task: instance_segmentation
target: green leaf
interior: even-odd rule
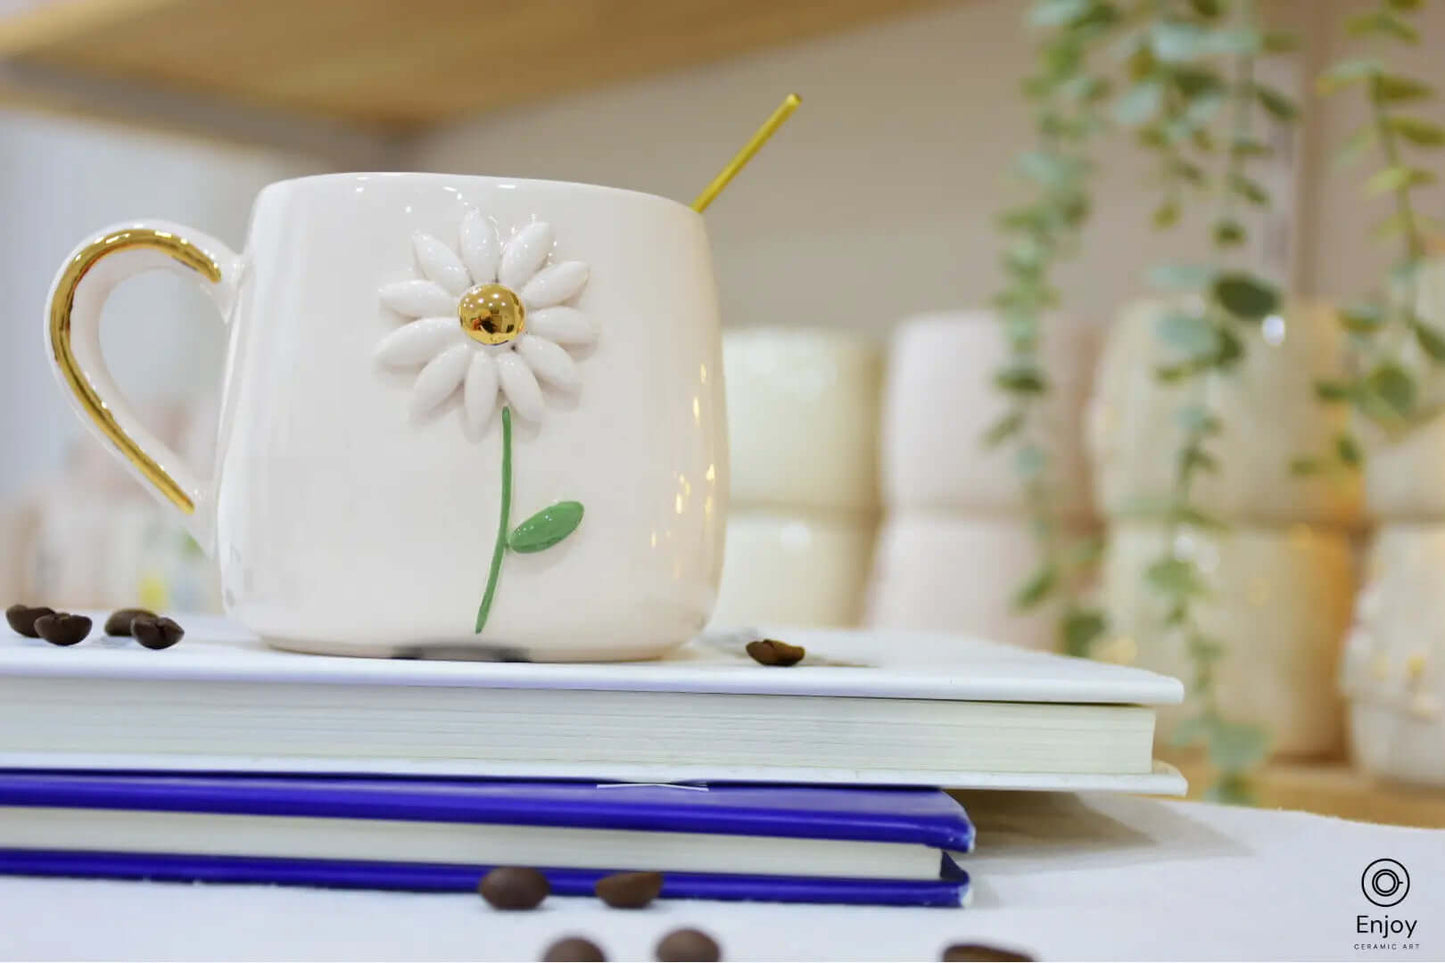
[[[1222,274],[1216,278],[1212,286],[1214,296],[1225,309],[1237,318],[1258,321],[1277,310],[1280,300],[1278,292],[1273,286],[1250,275],[1238,272]]]
[[[1383,69],[1382,64],[1374,58],[1359,58],[1340,61],[1329,68],[1317,79],[1317,87],[1321,93],[1328,94],[1347,86],[1364,81],[1381,73]]]
[[[1433,171],[1398,165],[1383,169],[1370,177],[1366,184],[1366,193],[1373,195],[1391,192],[1401,189],[1407,189],[1412,186],[1432,183],[1437,179]]]
[[[1323,462],[1317,458],[1308,456],[1294,457],[1289,463],[1289,470],[1292,475],[1299,476],[1309,476],[1321,473],[1324,468]]]
[[[1206,39],[1204,46],[1207,53],[1219,55],[1236,56],[1254,55],[1264,47],[1264,37],[1260,32],[1249,27],[1214,30]]]
[[[1150,29],[1150,47],[1156,59],[1164,63],[1184,63],[1194,60],[1208,51],[1208,31],[1195,24],[1184,21],[1165,20],[1154,23]]]
[[[1223,775],[1205,791],[1204,797],[1206,801],[1225,805],[1242,806],[1259,806],[1258,796],[1253,787],[1253,781],[1243,775],[1235,773],[1228,773]]]
[[[1255,89],[1256,96],[1260,104],[1271,116],[1280,121],[1292,121],[1298,114],[1298,108],[1289,98],[1272,88],[1256,84]]]
[[[1179,459],[1181,476],[1187,477],[1197,471],[1203,471],[1209,473],[1216,473],[1219,468],[1219,463],[1213,456],[1197,446],[1191,446],[1181,451]],[[1180,511],[1196,511],[1186,505]]]
[[[1250,203],[1260,206],[1268,205],[1271,197],[1262,185],[1242,174],[1235,173],[1228,179],[1228,186],[1230,190]]]
[[[1384,310],[1380,305],[1371,303],[1359,303],[1339,310],[1336,315],[1343,327],[1352,332],[1362,334],[1370,334],[1380,329],[1386,321]]]
[[[1024,423],[1024,413],[1020,410],[1014,410],[1005,414],[986,430],[982,438],[983,445],[988,448],[995,447],[1020,431]]]
[[[1160,316],[1156,323],[1156,334],[1167,345],[1188,356],[1214,355],[1218,351],[1219,341],[1215,328],[1203,317],[1183,312],[1171,311]]]
[[[1322,379],[1316,381],[1314,385],[1316,397],[1323,402],[1341,402],[1351,400],[1355,391],[1351,382]]]
[[[1377,132],[1375,126],[1371,123],[1366,123],[1359,126],[1345,141],[1335,153],[1333,163],[1338,167],[1346,167],[1358,161],[1376,142]]]
[[[1066,614],[1061,626],[1061,633],[1063,637],[1063,648],[1066,654],[1081,657],[1087,656],[1094,642],[1107,631],[1107,621],[1102,612],[1092,609],[1076,609]]]
[[[1336,437],[1335,442],[1336,451],[1341,461],[1345,464],[1352,467],[1358,467],[1363,463],[1364,457],[1363,452],[1358,442],[1352,434],[1342,433]]]
[[[1205,587],[1199,577],[1195,566],[1191,561],[1170,557],[1154,561],[1145,571],[1146,582],[1157,591],[1167,596],[1184,597],[1200,595],[1204,593]]]
[[[1299,38],[1295,33],[1280,31],[1266,31],[1263,40],[1263,48],[1266,53],[1284,53],[1299,49]]]
[[[1152,224],[1155,229],[1166,229],[1176,224],[1180,216],[1180,207],[1176,200],[1170,199],[1157,206],[1152,215]]]
[[[1217,19],[1223,12],[1223,6],[1220,0],[1190,0],[1190,6],[1199,16],[1205,19]]]
[[[1418,30],[1411,24],[1388,10],[1375,10],[1355,15],[1346,21],[1346,31],[1355,36],[1363,36],[1371,34],[1390,36],[1411,44],[1418,43],[1420,38]]]
[[[1208,742],[1210,761],[1219,769],[1226,772],[1238,772],[1252,769],[1264,760],[1268,750],[1268,738],[1263,729],[1255,725],[1216,720],[1209,733]]]
[[[1075,21],[1088,12],[1093,0],[1036,0],[1029,13],[1029,22],[1033,27],[1048,28],[1063,26]]]
[[[1390,102],[1406,102],[1428,98],[1434,93],[1433,88],[1428,84],[1406,77],[1396,75],[1380,74],[1375,78],[1373,90],[1380,99]]]
[[[508,536],[507,543],[512,550],[519,553],[535,553],[549,548],[567,538],[581,523],[584,512],[584,506],[576,501],[560,501],[538,512],[514,528]]]
[[[1162,264],[1151,269],[1149,273],[1149,281],[1157,287],[1168,289],[1199,289],[1211,285],[1216,275],[1216,269],[1208,265]]]
[[[1227,524],[1222,520],[1192,506],[1178,506],[1173,513],[1175,520],[1182,525],[1212,531],[1221,531],[1227,529]]]
[[[1016,610],[1025,611],[1037,606],[1053,591],[1058,581],[1058,571],[1054,565],[1046,562],[1033,572],[1016,591],[1012,600],[1012,605]]]
[[[1047,381],[1042,371],[1036,366],[1027,362],[1014,362],[996,372],[994,376],[994,383],[1004,391],[1017,394],[1041,394],[1047,391]]]
[[[1379,364],[1364,377],[1362,386],[1369,395],[1383,404],[1390,413],[1400,417],[1408,417],[1414,409],[1417,392],[1414,379],[1396,362],[1386,361]]]
[[[1436,328],[1416,318],[1412,323],[1412,329],[1419,345],[1432,362],[1439,364],[1445,363],[1445,336]]]
[[[1418,118],[1399,116],[1391,116],[1386,119],[1386,124],[1407,141],[1418,146],[1435,146],[1445,143],[1445,128],[1435,123]]]
[[[1245,229],[1239,221],[1233,218],[1216,222],[1212,230],[1214,243],[1220,247],[1233,247],[1244,243],[1247,237]]]
[[[1243,135],[1231,141],[1229,150],[1232,155],[1243,158],[1258,158],[1272,156],[1274,150],[1263,142]]]
[[[1116,122],[1126,126],[1136,126],[1148,121],[1157,115],[1163,103],[1164,95],[1164,88],[1158,81],[1145,80],[1129,87],[1115,102],[1113,112]]]

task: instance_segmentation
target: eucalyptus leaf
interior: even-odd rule
[[[1029,21],[1032,26],[1046,28],[1062,26],[1078,19],[1089,11],[1092,0],[1035,0],[1029,14]]]
[[[1336,452],[1343,463],[1351,467],[1358,467],[1363,463],[1364,455],[1359,443],[1352,434],[1342,433],[1336,437],[1335,442]]]
[[[1324,468],[1323,462],[1318,458],[1307,456],[1300,456],[1290,460],[1288,468],[1291,474],[1297,476],[1310,476],[1320,474]]]
[[[1250,275],[1236,272],[1219,275],[1212,284],[1213,295],[1228,312],[1238,318],[1255,321],[1260,320],[1277,310],[1280,302],[1278,291],[1271,285]]]
[[[1219,341],[1215,328],[1203,317],[1185,312],[1171,311],[1160,316],[1156,323],[1156,335],[1173,349],[1189,356],[1213,355],[1218,351]]]
[[[983,435],[982,442],[985,447],[993,448],[1018,433],[1022,429],[1024,422],[1024,412],[1016,409],[1005,414],[991,425]]]
[[[1252,781],[1240,773],[1227,772],[1206,790],[1203,798],[1207,801],[1224,805],[1243,806],[1258,806],[1259,800]]]
[[[1380,74],[1383,70],[1382,64],[1376,58],[1356,58],[1338,62],[1327,69],[1318,79],[1317,86],[1321,93],[1331,93],[1343,87],[1365,81]]]
[[[1103,613],[1095,609],[1077,609],[1067,613],[1061,625],[1063,648],[1066,654],[1079,657],[1088,656],[1094,642],[1106,632],[1108,623]]]
[[[1433,183],[1437,176],[1429,170],[1401,165],[1396,165],[1384,169],[1371,176],[1366,184],[1366,192],[1371,195],[1392,192],[1414,186]]]
[[[1208,735],[1208,749],[1211,762],[1220,769],[1229,772],[1252,769],[1264,760],[1268,750],[1268,737],[1260,726],[1217,720]]]
[[[1399,364],[1392,361],[1384,361],[1375,366],[1363,379],[1362,387],[1372,398],[1377,399],[1392,413],[1403,418],[1413,414],[1417,392],[1415,381]]]
[[[1400,116],[1389,116],[1385,122],[1389,128],[1414,145],[1432,147],[1445,143],[1445,127],[1430,121],[1419,118]]]
[[[994,376],[994,383],[1006,392],[1018,394],[1041,394],[1047,391],[1048,385],[1047,380],[1041,369],[1029,362],[1014,362],[997,371]]]
[[[1215,30],[1208,36],[1204,45],[1207,52],[1211,54],[1234,56],[1249,56],[1257,53],[1264,47],[1264,36],[1257,30],[1250,27],[1241,27]]]
[[[1205,530],[1216,531],[1225,530],[1228,526],[1223,520],[1192,506],[1184,505],[1176,508],[1173,514],[1176,521],[1182,525]]]
[[[1152,268],[1149,273],[1149,281],[1158,288],[1180,290],[1201,289],[1210,285],[1218,273],[1214,267],[1209,265],[1173,264],[1165,263]]]
[[[1375,145],[1377,135],[1376,126],[1372,123],[1366,122],[1358,127],[1344,142],[1338,149],[1335,154],[1333,163],[1339,167],[1345,167],[1358,161],[1362,155]]]
[[[1162,230],[1173,226],[1178,222],[1180,215],[1180,205],[1173,199],[1169,199],[1159,205],[1154,209],[1151,220],[1154,228]]]
[[[1270,87],[1255,84],[1255,93],[1260,105],[1274,118],[1281,121],[1292,121],[1298,114],[1298,108],[1288,97]]]
[[[1315,381],[1314,388],[1316,396],[1319,400],[1326,402],[1341,402],[1350,400],[1354,393],[1354,387],[1350,382],[1324,379]]]
[[[1281,31],[1266,31],[1263,40],[1263,48],[1266,53],[1283,53],[1295,50],[1300,46],[1299,37],[1293,33]]]
[[[1185,21],[1160,20],[1150,26],[1150,47],[1155,57],[1162,63],[1181,63],[1191,61],[1210,51],[1208,46],[1209,32],[1196,24]]]
[[[581,523],[584,513],[583,505],[576,501],[560,501],[538,512],[514,528],[508,536],[507,545],[515,552],[527,554],[543,551],[566,539]]]
[[[1013,608],[1019,611],[1026,611],[1036,607],[1048,597],[1058,583],[1058,570],[1051,564],[1046,562],[1032,573],[1014,594],[1012,601]]]
[[[1232,218],[1216,222],[1212,229],[1212,234],[1215,244],[1221,247],[1233,247],[1244,243],[1247,238],[1245,228],[1238,220]]]
[[[1272,156],[1274,150],[1266,144],[1256,139],[1245,136],[1241,136],[1232,140],[1230,144],[1230,153],[1236,157],[1247,158],[1256,158]]]
[[[1132,84],[1116,101],[1113,108],[1114,117],[1118,123],[1127,126],[1135,126],[1149,121],[1159,113],[1164,101],[1164,86],[1157,81],[1147,80]]]
[[[1430,85],[1410,78],[1396,75],[1381,74],[1375,77],[1373,90],[1375,95],[1386,101],[1393,102],[1405,102],[1429,98],[1434,92]]]
[[[1164,595],[1182,597],[1196,596],[1204,594],[1205,588],[1198,574],[1196,566],[1190,561],[1171,557],[1167,557],[1151,563],[1145,570],[1145,581],[1157,591]]]
[[[1412,329],[1419,345],[1426,355],[1436,364],[1445,363],[1445,335],[1438,329],[1416,318],[1412,324]]]
[[[1267,206],[1270,202],[1270,196],[1263,186],[1243,174],[1235,173],[1229,179],[1227,185],[1230,190],[1247,201],[1258,206]]]

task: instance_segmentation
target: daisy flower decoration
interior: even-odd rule
[[[415,418],[428,414],[460,388],[466,425],[480,434],[500,407],[509,408],[531,423],[543,422],[547,409],[541,385],[572,392],[581,384],[578,365],[567,349],[588,346],[596,340],[597,330],[588,316],[569,304],[588,283],[589,267],[578,259],[551,263],[554,233],[548,223],[533,220],[504,241],[492,219],[470,207],[461,221],[456,249],[431,234],[416,232],[412,238],[416,259],[424,278],[387,283],[378,290],[382,304],[411,320],[385,337],[374,351],[378,361],[387,367],[420,369],[411,390],[410,409]]]

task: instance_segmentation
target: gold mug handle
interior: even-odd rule
[[[240,258],[222,243],[202,233],[162,221],[147,221],[116,226],[97,233],[77,247],[56,275],[48,302],[46,325],[47,351],[60,384],[65,387],[77,412],[99,440],[160,497],[180,510],[191,533],[209,553],[211,545],[210,484],[196,477],[177,454],[143,426],[118,391],[100,350],[99,321],[105,301],[120,281],[156,269],[172,269],[201,281],[227,322],[234,306]]]

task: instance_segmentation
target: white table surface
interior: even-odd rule
[[[1383,827],[1316,816],[1127,797],[982,792],[965,797],[979,827],[978,851],[965,861],[974,878],[974,904],[963,910],[836,907],[671,901],[640,911],[609,910],[594,900],[553,898],[531,913],[499,913],[474,896],[8,878],[0,880],[0,956],[9,959],[242,959],[389,960],[538,959],[544,946],[562,934],[584,934],[604,947],[611,959],[649,959],[658,936],[677,926],[700,926],[720,941],[726,959],[934,959],[951,942],[979,941],[1018,948],[1044,959],[1440,959],[1445,953],[1445,831]],[[1409,869],[1412,890],[1399,906],[1381,910],[1364,900],[1359,883],[1365,866],[1381,856],[1399,860]],[[1417,921],[1412,949],[1356,949],[1369,938],[1355,933],[1359,914]]]

